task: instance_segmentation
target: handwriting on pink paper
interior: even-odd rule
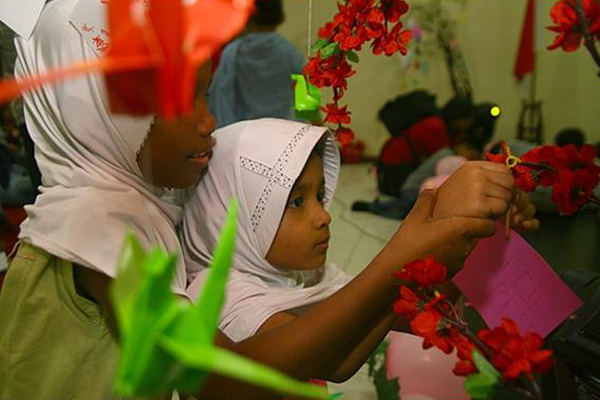
[[[508,317],[517,322],[523,332],[534,331],[545,337],[563,321],[582,305],[581,301],[557,275],[541,256],[520,236],[515,231],[511,232],[510,240],[506,240],[503,228],[499,226],[495,235],[480,242],[466,261],[465,266],[454,278],[455,283],[479,312],[490,327],[500,326],[502,317]]]

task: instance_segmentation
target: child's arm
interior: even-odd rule
[[[109,330],[113,337],[118,339],[118,329],[112,304],[109,294],[109,287],[112,279],[106,275],[84,267],[79,265],[73,264],[73,277],[76,289],[78,294],[98,304],[102,310],[102,315]]]
[[[338,379],[331,370],[331,360],[348,359],[348,349],[358,342],[362,344],[360,359],[352,360],[352,365],[345,365],[344,369],[349,372],[361,366],[368,355],[390,328],[395,319],[388,308],[389,316],[384,317],[385,321],[377,320],[385,306],[389,307],[397,295],[396,282],[390,275],[410,261],[433,254],[440,260],[453,265],[462,260],[472,247],[472,238],[492,235],[495,226],[491,220],[480,218],[455,218],[433,222],[432,214],[435,203],[435,192],[427,191],[421,195],[417,204],[396,234],[365,270],[339,291],[301,316],[252,337],[233,346],[234,351],[275,367],[296,378],[305,380],[312,378]],[[209,382],[205,389],[215,388],[221,385]],[[363,331],[368,339],[357,337]],[[329,369],[330,376],[320,375]]]
[[[333,382],[343,382],[352,377],[383,339],[390,330],[399,330],[406,331],[408,327],[406,320],[398,318],[391,310],[391,303],[385,305],[380,311],[364,329],[354,333],[353,337],[349,339],[347,345],[334,357],[329,361],[325,363],[322,369],[314,378],[319,378]],[[257,336],[269,330],[290,322],[298,317],[286,312],[279,312],[267,320],[258,331]]]
[[[397,319],[392,315],[390,306],[397,295],[396,282],[390,275],[407,263],[430,254],[451,267],[459,265],[474,246],[473,237],[482,237],[492,234],[494,230],[493,219],[504,214],[511,199],[513,181],[506,168],[502,171],[490,170],[478,165],[472,165],[448,186],[445,192],[463,203],[474,202],[467,210],[471,214],[479,217],[464,218],[455,216],[439,220],[433,218],[436,202],[435,194],[431,191],[424,192],[413,210],[404,222],[397,233],[366,269],[341,290],[300,317],[280,314],[271,322],[273,326],[234,346],[237,351],[274,366],[299,379],[321,378],[338,380],[343,375],[359,368]],[[491,205],[484,201],[488,193],[509,193]],[[473,184],[476,190],[465,190]],[[332,362],[337,364],[336,368],[332,368]],[[466,212],[457,207],[457,212]],[[388,311],[381,312],[387,305]]]

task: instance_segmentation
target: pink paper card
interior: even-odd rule
[[[540,255],[519,235],[515,231],[511,231],[510,240],[506,240],[504,228],[500,223],[495,235],[480,242],[466,261],[464,268],[455,276],[454,282],[465,295],[491,328],[499,326],[503,317],[512,318],[520,327],[522,333],[531,331],[536,332],[545,337],[563,321],[582,305],[581,301],[559,277]]]

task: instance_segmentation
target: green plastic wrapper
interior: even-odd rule
[[[300,74],[294,74],[290,77],[295,81],[295,113],[296,117],[312,121],[316,121],[320,119],[319,110],[321,106],[321,94],[319,89],[315,86],[307,82],[304,76]]]

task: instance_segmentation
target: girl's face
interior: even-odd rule
[[[288,199],[288,203],[276,235],[266,258],[275,267],[288,270],[309,270],[318,268],[324,265],[330,236],[329,227],[331,220],[330,216],[324,208],[323,203],[325,193],[322,161],[318,155],[312,154],[309,159],[302,173],[296,182]]]
[[[212,149],[216,143],[211,135],[215,128],[215,120],[208,107],[207,100],[207,92],[211,76],[210,61],[199,70],[197,80],[197,95],[195,108],[191,115],[172,120],[157,118],[138,156],[138,163],[145,179],[156,186],[181,189],[189,187],[197,183],[205,173],[212,155]]]

